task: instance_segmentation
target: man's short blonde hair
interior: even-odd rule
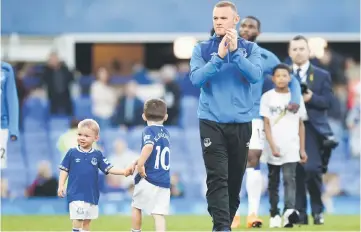
[[[100,131],[100,129],[99,125],[95,120],[91,119],[85,119],[81,121],[80,121],[78,125],[78,128],[84,128],[84,127],[88,128],[93,131],[94,131],[96,135],[99,135]]]
[[[233,2],[229,1],[222,1],[218,2],[215,6],[217,8],[225,7],[229,7],[234,11],[237,13],[238,12],[237,9],[236,5]]]

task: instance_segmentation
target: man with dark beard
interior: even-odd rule
[[[252,136],[249,145],[247,169],[246,170],[246,187],[248,198],[248,207],[247,228],[258,227],[262,227],[262,220],[258,218],[258,212],[262,189],[262,178],[259,161],[264,145],[264,137],[263,120],[259,113],[260,105],[260,100],[263,93],[263,80],[262,80],[252,85],[252,92],[254,104],[253,111],[254,117],[252,121]],[[248,16],[241,21],[239,32],[239,36],[248,41],[254,42],[259,35],[261,25],[260,20],[253,16]],[[261,47],[261,52],[263,71],[263,79],[267,78],[271,74],[274,67],[280,62],[276,55],[269,51]],[[300,85],[296,79],[292,78],[290,85],[291,99],[288,109],[292,111],[297,111],[300,102],[301,92]],[[233,221],[232,228],[238,227],[240,223],[239,211]]]

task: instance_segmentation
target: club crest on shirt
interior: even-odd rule
[[[209,147],[212,143],[210,139],[211,138],[205,138],[204,141],[204,145],[205,147]]]
[[[245,58],[246,58],[248,54],[247,53],[246,49],[244,48],[238,48],[238,49],[242,54]]]
[[[94,166],[97,165],[97,159],[96,158],[92,158],[91,162]]]
[[[80,208],[77,208],[76,212],[79,214],[84,214],[84,209],[79,207]]]

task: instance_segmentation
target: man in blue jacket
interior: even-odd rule
[[[239,194],[245,169],[247,164],[247,153],[252,132],[253,104],[251,85],[259,81],[262,77],[261,54],[257,44],[238,38],[235,28],[239,20],[236,7],[233,3],[226,1],[221,1],[215,5],[213,12],[213,25],[216,35],[206,41],[199,43],[194,49],[190,64],[191,68],[190,77],[193,84],[201,89],[198,112],[198,116],[200,120],[200,133],[203,156],[207,174],[207,194],[208,210],[213,219],[213,231],[230,231],[230,227],[240,203]]]
[[[6,168],[6,160],[7,144],[9,136],[13,142],[17,139],[19,131],[18,129],[19,123],[19,105],[14,73],[13,69],[10,64],[5,62],[1,62],[1,87],[0,91],[1,99],[1,119],[0,142],[1,168],[1,169]]]
[[[252,91],[254,103],[253,112],[254,117],[252,121],[252,134],[249,147],[247,168],[246,171],[246,187],[248,199],[248,209],[247,226],[248,228],[255,227],[262,227],[262,220],[258,218],[258,213],[262,191],[262,178],[259,161],[264,147],[265,138],[264,133],[263,120],[260,114],[260,101],[263,91],[264,80],[267,76],[272,75],[274,67],[280,63],[278,57],[270,51],[261,47],[260,48],[263,73],[262,80],[252,85]],[[239,31],[239,36],[249,41],[255,42],[260,33],[261,27],[261,23],[259,19],[253,16],[248,16],[241,20]],[[296,111],[300,103],[301,95],[301,90],[299,82],[296,78],[293,78],[289,86],[291,94],[291,100],[288,108],[292,111]],[[232,224],[232,228],[238,227],[240,223],[240,217],[238,212],[237,215],[234,219]]]

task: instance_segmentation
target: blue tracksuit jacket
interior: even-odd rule
[[[208,40],[200,43],[195,46],[190,63],[191,68],[190,77],[192,84],[201,88],[198,111],[198,118],[204,119],[220,123],[237,123],[250,122],[254,116],[252,110],[254,103],[251,90],[251,85],[259,81],[262,77],[262,65],[260,47],[256,44],[238,37],[238,49],[232,53],[228,53],[222,60],[218,55],[218,47],[222,38],[215,35]]]
[[[9,136],[18,136],[19,132],[18,125],[19,127],[19,104],[16,86],[15,78],[13,69],[10,64],[5,62],[1,62],[1,87],[0,91],[1,99],[1,129],[9,129]]]

